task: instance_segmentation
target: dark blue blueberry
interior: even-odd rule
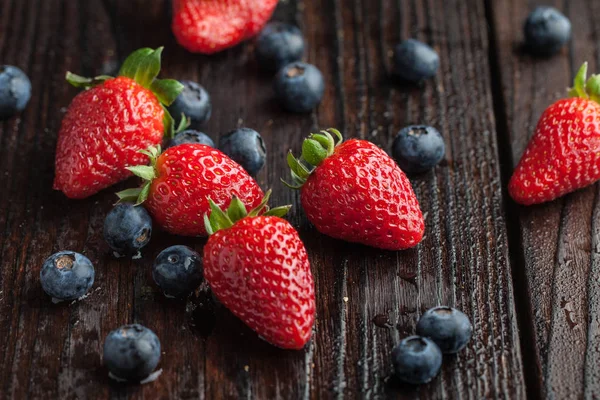
[[[274,86],[276,95],[283,107],[289,111],[301,113],[310,111],[316,107],[320,102],[323,96],[325,87],[323,77],[318,68],[313,65],[301,62],[294,62],[287,65],[280,70],[276,76]]]
[[[419,320],[416,328],[417,334],[427,337],[434,341],[440,348],[443,353],[455,353],[464,348],[471,338],[472,332],[472,326],[468,317],[460,311],[453,308],[443,306],[433,308],[425,312]]]
[[[123,256],[137,256],[142,248],[147,245],[150,240],[152,232],[152,218],[143,206],[135,206],[130,203],[123,203],[115,206],[108,214],[105,219],[103,232],[105,240],[118,257]]]
[[[280,22],[272,22],[267,24],[257,38],[256,51],[257,60],[262,67],[273,71],[277,71],[282,67],[292,62],[301,60],[304,50],[304,40],[300,29],[296,26]]]
[[[246,128],[239,128],[226,134],[219,139],[219,150],[220,150],[243,167],[250,175],[255,176],[264,165],[266,156],[266,147],[264,142],[259,133],[252,129]]]
[[[424,172],[434,167],[443,159],[445,152],[445,144],[441,135],[435,128],[422,125],[414,125],[406,127],[399,131],[392,145],[392,154],[400,167],[405,173],[412,174]]]
[[[192,129],[188,129],[181,132],[175,135],[175,137],[168,142],[167,147],[168,148],[182,144],[189,144],[187,143],[196,144],[201,144],[206,145],[211,147],[215,147],[213,140],[206,134]]]
[[[418,336],[411,336],[404,339],[393,349],[392,354],[394,368],[396,376],[403,382],[416,385],[430,382],[439,372],[442,362],[442,353],[437,345],[432,341],[426,338]]]
[[[405,81],[416,82],[434,77],[438,70],[440,63],[438,54],[429,46],[415,39],[407,39],[396,46],[394,51],[393,62],[393,73]]]
[[[568,18],[566,17],[555,8],[546,6],[541,6],[534,9],[527,18],[524,27],[525,44],[529,51],[535,54],[545,56],[549,56],[559,51],[569,40],[571,36],[571,24]]]
[[[4,65],[0,67],[0,119],[5,119],[12,116],[18,112],[24,110],[30,99],[31,95],[31,82],[25,73],[17,67]]]
[[[54,299],[61,300],[74,300],[83,296],[92,286],[94,282],[95,272],[94,268],[90,260],[82,254],[70,251],[61,251],[49,257],[44,263],[41,270],[40,275],[41,284],[44,291]]]
[[[182,113],[186,115],[191,121],[191,126],[195,128],[208,121],[211,115],[212,109],[210,97],[207,91],[200,85],[191,81],[180,81],[185,86],[182,92],[168,108],[171,115],[175,121],[175,125],[178,126],[180,122]]]
[[[159,339],[153,331],[139,324],[126,325],[110,332],[106,338],[103,350],[103,362],[115,378],[138,382],[149,376],[157,366],[161,355],[161,347]]]
[[[198,253],[186,246],[180,245],[176,245],[163,250],[156,259],[153,266],[153,277],[155,282],[163,291],[167,297],[179,297],[184,296],[194,291],[202,283],[203,275],[201,257]]]

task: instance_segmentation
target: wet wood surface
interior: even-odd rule
[[[252,41],[212,57],[193,55],[178,47],[170,32],[167,0],[0,0],[0,63],[20,66],[32,79],[33,97],[24,113],[0,123],[0,330],[0,398],[68,399],[103,398],[224,398],[289,399],[334,398],[469,399],[496,398],[593,398],[600,395],[599,342],[600,205],[597,185],[539,207],[517,208],[506,195],[506,183],[543,109],[564,92],[581,61],[588,60],[592,71],[600,69],[598,20],[600,7],[594,0],[554,1],[572,19],[575,39],[560,55],[549,59],[532,59],[520,49],[522,21],[537,1],[499,0],[282,0],[273,19],[299,24],[307,41],[306,59],[320,68],[328,84],[323,102],[312,114],[296,115],[283,111],[272,96],[272,76],[260,70],[254,60]],[[257,178],[262,188],[274,188],[272,204],[294,204],[289,220],[297,227],[308,250],[317,292],[317,319],[312,342],[302,351],[283,351],[266,344],[214,300],[205,287],[187,301],[166,299],[151,280],[152,259],[168,245],[185,244],[202,251],[204,239],[180,238],[156,232],[140,260],[115,259],[102,239],[102,223],[115,200],[114,191],[133,185],[127,181],[84,201],[71,201],[51,189],[56,137],[64,111],[77,91],[63,81],[66,70],[89,76],[113,72],[132,49],[165,45],[162,76],[199,81],[212,95],[213,116],[203,129],[214,139],[240,125],[260,131],[268,148],[267,164]],[[426,218],[426,237],[416,249],[388,253],[323,237],[308,223],[300,208],[298,194],[280,185],[279,178],[288,174],[284,156],[288,149],[299,151],[302,138],[319,128],[338,127],[346,136],[368,139],[387,150],[400,127],[418,122],[436,126],[446,139],[446,159],[433,171],[411,179]],[[412,334],[420,313],[436,304],[460,307],[474,321],[474,338],[464,352],[444,359],[441,375],[421,388],[402,385],[392,378],[391,349],[402,337]],[[161,377],[147,385],[123,385],[110,380],[100,358],[104,339],[110,330],[133,321],[154,329],[162,343]],[[54,305],[40,287],[39,272],[45,257],[63,248],[85,253],[96,266],[96,281],[88,299]],[[439,75],[419,87],[390,80],[390,57],[394,44],[410,36],[431,44],[441,55]]]

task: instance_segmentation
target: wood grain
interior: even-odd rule
[[[179,48],[169,32],[167,1],[69,0],[4,0],[0,2],[0,52],[3,63],[19,65],[30,75],[35,92],[25,113],[0,124],[0,186],[6,189],[0,200],[0,336],[0,397],[13,398],[372,398],[393,397],[407,399],[524,398],[525,388],[509,256],[495,118],[487,14],[484,1],[436,0],[346,0],[282,1],[274,18],[300,24],[308,41],[307,60],[320,68],[328,82],[323,104],[310,115],[285,114],[271,96],[271,76],[258,69],[250,43],[211,57],[192,55]],[[70,201],[52,190],[54,147],[62,114],[76,92],[62,81],[66,70],[88,75],[111,72],[129,52],[139,47],[165,45],[163,76],[201,81],[213,97],[213,117],[204,129],[214,138],[240,125],[260,130],[269,149],[267,165],[257,178],[263,188],[274,187],[273,203],[295,205],[289,220],[298,228],[309,252],[317,290],[317,321],[312,342],[302,352],[283,351],[269,346],[213,300],[206,287],[186,302],[165,299],[152,282],[150,267],[155,256],[165,247],[179,242],[202,250],[203,240],[178,238],[156,233],[142,260],[115,260],[102,240],[101,224],[114,199],[112,188],[85,201]],[[383,252],[330,239],[317,233],[301,212],[297,194],[278,184],[287,171],[284,156],[289,148],[299,151],[302,138],[319,127],[339,126],[347,137],[362,137],[388,149],[398,129],[412,123],[430,123],[442,131],[447,145],[447,159],[434,171],[412,179],[426,217],[426,238],[416,249],[402,252]],[[402,385],[391,378],[391,349],[402,337],[413,333],[417,318],[426,308],[441,304],[457,305],[472,318],[475,328],[473,341],[459,356],[446,358],[440,378],[418,389]],[[143,386],[115,384],[101,365],[101,349],[105,335],[119,325],[133,322],[145,324],[157,333],[163,346],[162,375],[157,382]],[[95,263],[97,276],[90,298],[71,304],[52,304],[39,285],[38,274],[44,258],[61,248],[82,251]],[[391,49],[400,39],[414,37],[432,44],[441,55],[441,70],[435,79],[419,87],[400,84],[389,78]],[[572,205],[570,224],[577,224],[577,212],[588,212],[587,233],[592,229],[591,214],[597,215],[594,190]],[[592,244],[582,237],[583,253]],[[598,378],[591,373],[586,379],[593,385]],[[133,181],[118,185],[115,190],[132,185]]]
[[[509,213],[515,217],[509,221],[514,227],[515,279],[522,279],[527,295],[520,304],[528,307],[520,310],[523,316],[524,345],[531,348],[529,384],[536,385],[541,397],[563,399],[594,398],[600,396],[600,389],[597,370],[598,354],[598,254],[598,232],[600,221],[598,211],[598,184],[547,204],[531,207],[511,207]],[[600,15],[598,2],[582,0],[565,2],[507,1],[488,3],[493,10],[494,37],[496,52],[499,111],[506,123],[501,135],[505,135],[505,159],[507,164],[516,165],[543,110],[554,101],[566,95],[565,88],[571,84],[573,76],[583,61],[589,61],[589,70],[593,72],[600,69],[598,47],[599,34],[596,22]],[[572,21],[574,42],[557,56],[547,59],[534,58],[524,53],[520,46],[522,39],[522,22],[533,6],[548,3],[563,11]]]

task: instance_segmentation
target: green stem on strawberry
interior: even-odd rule
[[[574,79],[574,86],[569,89],[568,93],[570,97],[575,97],[588,98],[585,88],[586,84],[587,66],[589,65],[585,62],[580,68]]]
[[[191,123],[191,118],[187,117],[184,113],[181,113],[181,117],[180,122],[178,126],[174,131],[174,135],[175,135],[185,130],[190,127]]]
[[[72,73],[67,71],[65,78],[71,85],[77,88],[85,89],[86,90],[95,86],[99,85],[103,83],[107,80],[113,78],[112,76],[104,75],[99,76],[92,78],[83,77]]]
[[[600,75],[594,74],[588,79],[587,78],[588,63],[584,62],[575,77],[573,87],[569,89],[568,93],[570,97],[577,97],[589,99],[600,104]]]
[[[140,150],[139,152],[149,157],[150,165],[142,165],[126,167],[126,168],[136,176],[141,178],[144,182],[142,186],[138,188],[127,189],[117,193],[120,202],[132,202],[136,205],[142,204],[148,197],[151,184],[154,179],[157,175],[156,168],[156,162],[161,153],[161,148],[159,144],[158,146],[152,146],[145,150]]]
[[[211,211],[209,216],[205,213],[204,218],[205,227],[209,236],[220,230],[230,228],[238,221],[246,217],[256,217],[260,215],[267,216],[273,216],[282,217],[286,215],[292,206],[290,205],[282,206],[270,209],[267,204],[272,192],[271,190],[268,190],[260,204],[249,212],[241,200],[235,196],[232,199],[228,208],[224,211],[220,209],[218,205],[208,198]]]
[[[593,74],[588,80],[586,84],[586,89],[589,94],[590,100],[591,100],[597,103],[600,103],[600,75]]]
[[[310,134],[308,138],[303,141],[302,148],[302,153],[300,158],[296,158],[290,150],[287,157],[287,163],[291,170],[291,174],[293,182],[291,184],[282,179],[281,180],[283,184],[292,189],[300,189],[304,184],[314,169],[320,165],[325,159],[333,154],[335,148],[343,142],[343,135],[336,129],[330,128],[315,134]],[[337,138],[337,143],[335,138],[331,134]]]
[[[171,138],[179,131],[175,128],[173,119],[166,107],[172,104],[183,90],[183,85],[176,80],[170,79],[157,79],[159,73],[161,68],[161,55],[164,47],[160,47],[157,49],[143,48],[135,51],[126,58],[117,76],[123,76],[132,79],[143,87],[149,90],[154,94],[164,110],[163,124],[165,137]],[[87,78],[68,72],[65,79],[72,85],[86,90],[103,83],[107,80],[112,78],[111,76],[103,75],[92,78]]]

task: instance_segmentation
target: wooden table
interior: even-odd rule
[[[381,398],[430,399],[537,398],[570,399],[600,398],[600,188],[598,184],[542,206],[518,207],[507,197],[506,183],[543,109],[564,94],[578,66],[586,59],[592,71],[600,71],[600,2],[593,0],[549,1],[493,0],[282,0],[274,18],[299,24],[308,42],[307,60],[319,66],[328,83],[323,103],[313,114],[293,115],[282,111],[272,96],[270,76],[257,68],[251,43],[211,57],[188,54],[176,45],[169,28],[166,0],[1,0],[0,5],[0,62],[22,67],[32,79],[33,97],[25,112],[0,124],[0,398],[78,399],[93,398]],[[165,45],[163,76],[200,81],[211,94],[215,111],[205,130],[214,137],[243,124],[261,131],[268,148],[268,163],[257,179],[263,188],[274,187],[273,204],[293,203],[290,220],[299,230],[309,252],[317,293],[317,321],[313,339],[304,351],[282,351],[262,341],[204,291],[186,302],[165,299],[152,281],[150,267],[157,253],[170,244],[187,244],[201,251],[204,241],[156,234],[141,260],[115,260],[102,239],[102,221],[115,199],[111,189],[84,201],[71,201],[51,189],[56,136],[65,108],[77,91],[64,82],[65,70],[91,76],[112,71],[129,52],[140,47]],[[402,252],[384,252],[323,237],[308,223],[299,206],[298,195],[279,184],[279,178],[287,175],[284,156],[289,148],[299,151],[302,138],[318,128],[336,126],[348,136],[368,139],[387,150],[399,128],[412,123],[428,123],[441,129],[447,144],[446,160],[433,171],[412,180],[426,218],[426,237],[416,249]],[[391,376],[390,351],[400,338],[414,332],[416,320],[425,309],[440,304],[454,305],[470,315],[474,324],[474,337],[467,349],[455,357],[446,357],[441,375],[431,384],[415,388],[398,384]],[[112,383],[101,363],[101,349],[106,333],[122,324],[139,322],[156,331],[163,345],[162,376],[154,383],[140,386]],[[89,298],[72,304],[53,304],[40,288],[40,265],[48,255],[63,248],[85,253],[96,265],[96,282]],[[549,59],[534,59],[520,50],[521,28],[528,11],[538,3],[554,4],[573,20],[574,40],[561,54]],[[442,59],[437,77],[420,87],[398,85],[388,79],[391,49],[400,39],[414,37],[432,44]],[[130,186],[132,181],[116,186],[115,190]]]

